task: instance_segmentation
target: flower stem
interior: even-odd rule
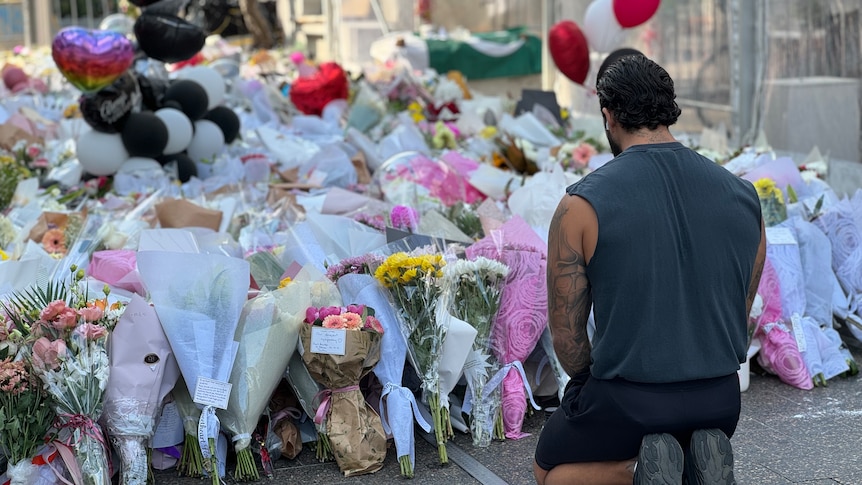
[[[414,473],[413,468],[411,463],[409,455],[404,455],[399,458],[400,467],[401,471],[401,475],[407,478],[414,478]]]
[[[438,449],[439,458],[441,464],[448,464],[448,455],[446,447],[446,435],[439,395],[436,391],[429,393],[428,402],[432,415],[433,423]]]
[[[236,452],[237,461],[236,470],[234,475],[235,481],[257,481],[260,477],[253,455],[250,448],[246,447]]]
[[[325,462],[333,460],[330,442],[329,441],[328,435],[322,432],[318,432],[317,446],[316,453],[317,459],[321,462]]]
[[[504,441],[506,439],[505,434],[503,423],[502,412],[501,408],[498,408],[495,416],[494,433],[494,438],[500,441]]]
[[[185,438],[181,458],[177,468],[179,475],[188,477],[197,478],[202,477],[202,470],[203,458],[199,443],[196,436],[187,433]]]
[[[212,479],[212,485],[220,485],[220,476],[219,472],[217,452],[216,447],[216,438],[209,438],[208,441],[210,452],[210,475]]]

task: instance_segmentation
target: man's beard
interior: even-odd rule
[[[619,155],[622,151],[620,145],[613,139],[611,134],[609,130],[606,130],[606,136],[612,153],[615,157]]]

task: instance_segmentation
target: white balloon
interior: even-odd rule
[[[593,50],[603,53],[610,52],[620,45],[624,39],[623,27],[619,23],[613,11],[613,0],[594,0],[587,8],[584,18],[583,25],[583,32]]]
[[[162,170],[161,164],[157,161],[153,159],[144,157],[131,157],[122,164],[117,173],[122,173],[145,172],[155,170],[161,172]]]
[[[194,128],[190,119],[182,111],[172,108],[162,108],[153,113],[162,120],[168,129],[168,142],[162,153],[169,155],[180,153],[188,147],[192,140],[194,132]]]
[[[177,74],[178,79],[185,79],[194,81],[201,85],[207,93],[208,99],[208,111],[223,103],[225,96],[225,84],[224,80],[219,72],[212,68],[207,66],[194,66],[180,69]]]
[[[122,141],[121,135],[117,133],[111,134],[104,133],[94,130],[90,130],[81,135],[77,140],[76,151],[78,160],[87,173],[97,176],[110,175],[115,173],[129,157],[128,153]]]
[[[220,128],[214,122],[207,120],[199,120],[195,122],[195,133],[187,150],[188,155],[194,162],[200,162],[203,160],[211,160],[225,147],[224,136]]]
[[[132,33],[134,28],[135,20],[131,17],[125,14],[120,13],[116,13],[107,16],[99,23],[99,30],[107,30],[117,32],[124,35],[128,35]]]

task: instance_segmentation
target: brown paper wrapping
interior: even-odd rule
[[[334,457],[345,477],[377,472],[382,467],[386,454],[387,442],[379,415],[367,404],[359,389],[345,392],[332,392],[330,411],[326,418],[326,430]],[[337,389],[357,385],[362,377],[369,373],[380,358],[381,335],[371,331],[346,331],[345,355],[318,354],[310,352],[311,326],[303,325],[299,332],[304,352],[302,358],[311,376],[327,389]]]
[[[39,144],[43,143],[42,138],[31,134],[10,122],[0,124],[0,148],[6,149],[7,151],[11,151],[16,143],[23,138],[28,144]]]
[[[368,168],[366,158],[363,152],[360,151],[350,159],[357,174],[357,183],[364,185],[370,184],[372,180],[370,172]]]
[[[171,199],[158,203],[155,207],[160,226],[166,228],[203,227],[218,231],[220,226],[223,215],[222,211],[213,210],[202,207],[192,203],[184,199]]]
[[[86,210],[81,212],[64,213],[60,212],[45,212],[41,213],[36,223],[30,230],[27,238],[37,243],[41,243],[44,236],[49,229],[59,229],[65,232],[69,223],[70,219],[76,219],[79,225],[86,217],[87,213]]]
[[[280,450],[282,457],[291,460],[297,457],[302,450],[302,441],[300,433],[294,423],[288,419],[277,422],[272,431],[280,438],[282,444]]]

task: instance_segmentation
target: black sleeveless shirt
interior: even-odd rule
[[[592,291],[596,330],[592,343],[592,376],[601,379],[623,378],[630,381],[651,383],[676,382],[724,376],[734,373],[747,356],[747,328],[746,299],[760,237],[761,210],[754,185],[677,142],[633,146],[567,189],[567,194],[580,196],[590,203],[598,217],[598,241],[587,271]]]

